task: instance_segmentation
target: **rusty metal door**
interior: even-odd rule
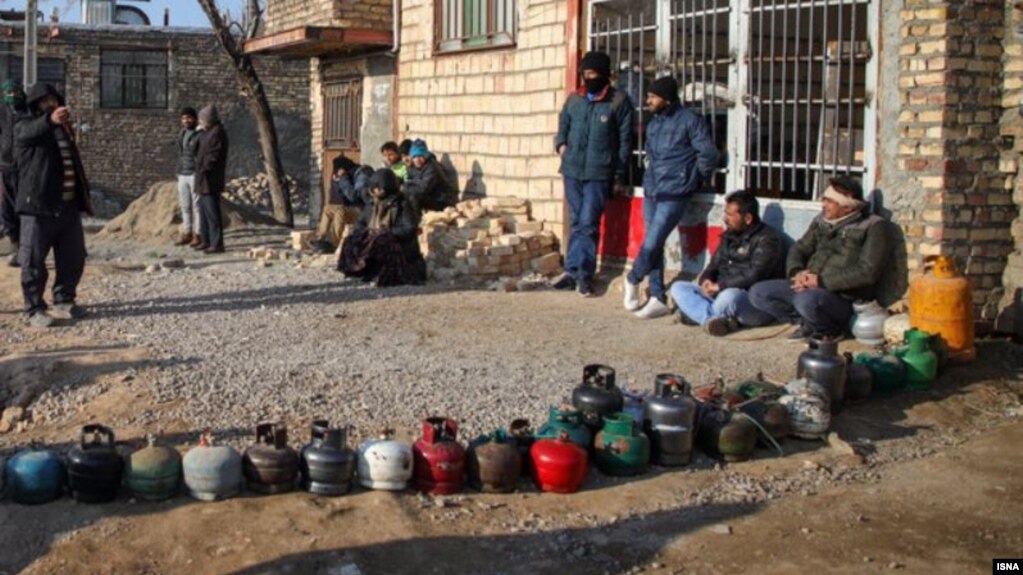
[[[324,206],[329,192],[333,161],[341,154],[356,162],[361,162],[360,136],[362,127],[362,103],[363,83],[362,78],[351,78],[344,80],[328,83],[323,86],[323,101],[322,190]]]

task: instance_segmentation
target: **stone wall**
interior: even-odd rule
[[[1006,174],[1005,188],[1012,190],[1016,213],[1011,229],[1013,239],[1012,250],[1002,280],[1004,294],[999,306],[1000,312],[996,326],[999,331],[1013,333],[1018,337],[1023,337],[1023,221],[1019,214],[1023,201],[1023,175],[1020,171],[1023,151],[1023,9],[1014,9],[1013,2],[1005,2],[1006,31],[1004,46],[1002,96],[1001,131],[1005,145],[1000,164],[1000,171]]]
[[[1002,162],[998,120],[1002,113],[1002,63],[1006,0],[970,0],[955,2],[908,0],[903,3],[898,83],[902,97],[898,124],[900,137],[896,163],[907,185],[919,193],[920,208],[897,210],[897,218],[906,236],[910,272],[919,271],[925,256],[942,254],[953,256],[973,283],[977,320],[985,324],[994,321],[1002,294],[1001,279],[1012,246],[1010,224],[1017,214],[1012,202],[1012,163]]]
[[[392,0],[267,0],[265,15],[265,29],[264,34],[268,35],[304,26],[334,26],[390,32],[392,26],[393,14]]]
[[[424,138],[438,157],[454,173],[462,191],[474,175],[476,189],[488,196],[513,196],[530,200],[533,216],[560,235],[562,231],[563,211],[558,159],[552,147],[557,127],[557,115],[564,98],[566,69],[566,3],[558,0],[519,0],[519,26],[516,47],[455,54],[435,54],[433,48],[434,4],[433,0],[406,0],[402,3],[401,42],[398,70],[398,138]]]
[[[184,105],[199,108],[210,103],[217,105],[230,139],[228,177],[249,176],[263,170],[256,128],[244,96],[240,93],[230,62],[209,32],[196,29],[125,27],[92,28],[62,24],[60,36],[40,44],[40,58],[62,58],[65,63],[67,100],[73,111],[86,170],[92,186],[125,202],[141,195],[156,181],[174,178],[176,163],[176,138],[180,128],[179,111]],[[308,189],[309,145],[309,83],[308,68],[305,62],[271,57],[256,57],[255,62],[265,86],[277,127],[286,172],[296,178],[299,186]],[[103,46],[119,50],[142,49],[163,50],[168,53],[168,101],[165,109],[116,109],[100,107],[100,63]],[[15,29],[10,41],[3,49],[20,51],[21,29]]]

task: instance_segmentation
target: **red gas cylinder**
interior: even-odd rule
[[[465,469],[465,450],[457,441],[457,422],[452,419],[431,416],[423,421],[423,437],[413,445],[414,469],[414,487],[421,492],[436,495],[443,495],[457,493],[463,489]]]
[[[542,491],[567,494],[578,491],[588,472],[589,464],[587,451],[569,440],[567,433],[563,432],[557,439],[541,439],[536,441],[530,449],[534,482]]]

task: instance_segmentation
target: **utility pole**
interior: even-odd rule
[[[37,24],[38,4],[37,0],[28,0],[25,14],[23,72],[22,81],[23,85],[27,87],[37,82],[37,45],[38,41],[37,28]]]

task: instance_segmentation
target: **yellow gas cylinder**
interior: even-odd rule
[[[950,362],[968,362],[975,359],[972,287],[968,279],[960,274],[952,260],[944,256],[931,256],[925,259],[925,273],[910,282],[909,305],[910,325],[928,333],[940,335],[948,349]]]

